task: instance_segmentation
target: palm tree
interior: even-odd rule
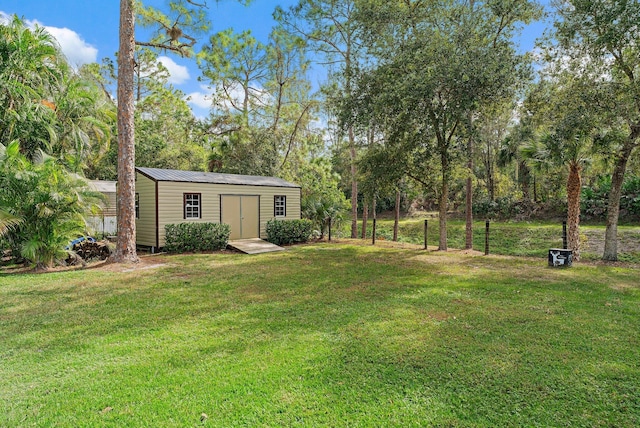
[[[71,240],[85,232],[86,225],[84,216],[94,209],[100,198],[99,194],[90,190],[86,181],[79,176],[68,172],[56,159],[39,152],[33,162],[21,153],[18,142],[14,141],[5,147],[0,145],[0,185],[3,190],[0,194],[0,206],[5,212],[10,206],[11,223],[16,225],[4,232],[15,251],[38,268],[45,269],[53,266],[54,262],[66,255],[65,247]],[[23,220],[17,225],[18,218]]]
[[[4,209],[0,209],[0,237],[6,235],[9,231],[11,227],[15,226],[20,224],[22,220],[18,217],[11,214],[8,210]]]
[[[78,75],[71,74],[64,77],[61,82],[60,90],[54,97],[56,120],[54,125],[57,143],[52,149],[52,154],[62,159],[71,171],[78,172],[90,161],[95,161],[108,150],[111,134],[111,124],[115,122],[115,111],[114,107],[99,87],[92,82]]]
[[[21,150],[30,158],[40,149],[48,148],[55,135],[53,124],[55,120],[54,106],[51,100],[59,81],[68,69],[63,56],[54,39],[44,28],[37,26],[33,29],[29,28],[15,15],[8,23],[0,26],[0,143],[5,145],[16,139],[21,140]]]

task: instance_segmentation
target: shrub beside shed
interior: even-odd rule
[[[165,244],[164,230],[166,224],[175,224],[187,222],[209,222],[229,224],[231,228],[230,239],[261,238],[266,237],[266,223],[272,219],[301,219],[300,205],[301,193],[300,186],[275,177],[254,176],[136,167],[136,241],[138,245],[161,249]]]

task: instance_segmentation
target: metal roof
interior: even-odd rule
[[[300,188],[300,186],[275,177],[254,176],[233,174],[217,173],[194,171],[186,171],[152,168],[136,167],[137,171],[150,178],[157,181],[183,182],[200,183],[240,185],[265,186],[277,187]]]

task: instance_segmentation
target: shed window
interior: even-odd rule
[[[196,219],[201,218],[201,193],[184,193],[184,219]]]
[[[286,196],[278,195],[274,197],[274,216],[277,217],[286,217]]]
[[[137,219],[141,218],[139,216],[139,193],[135,193],[135,218]]]

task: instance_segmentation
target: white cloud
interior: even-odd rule
[[[226,88],[218,85],[213,87],[206,85],[200,85],[201,91],[189,93],[185,98],[188,103],[196,107],[218,111],[237,112],[238,108],[242,105],[245,94],[244,89],[238,85],[231,85]],[[273,101],[270,94],[262,88],[257,87],[255,88],[250,88],[250,109],[256,106],[262,105],[266,105]]]
[[[175,62],[170,58],[165,56],[159,56],[158,59],[168,71],[170,76],[167,83],[176,84],[182,84],[190,79],[190,75],[187,67],[180,65]]]
[[[67,28],[62,28],[47,26],[36,20],[24,20],[25,24],[32,29],[37,25],[45,28],[57,41],[63,53],[66,57],[71,66],[78,67],[84,64],[95,62],[97,58],[98,49],[84,41],[80,35],[74,31]],[[12,15],[7,14],[6,12],[0,11],[0,22],[5,23],[9,21]]]
[[[204,109],[207,109],[211,107],[212,103],[211,95],[205,94],[201,92],[192,92],[186,96],[186,100],[188,104]]]
[[[79,67],[84,64],[96,62],[98,51],[98,49],[87,43],[81,38],[79,34],[67,28],[62,28],[47,26],[43,26],[50,34],[56,38],[70,65],[75,67]]]

